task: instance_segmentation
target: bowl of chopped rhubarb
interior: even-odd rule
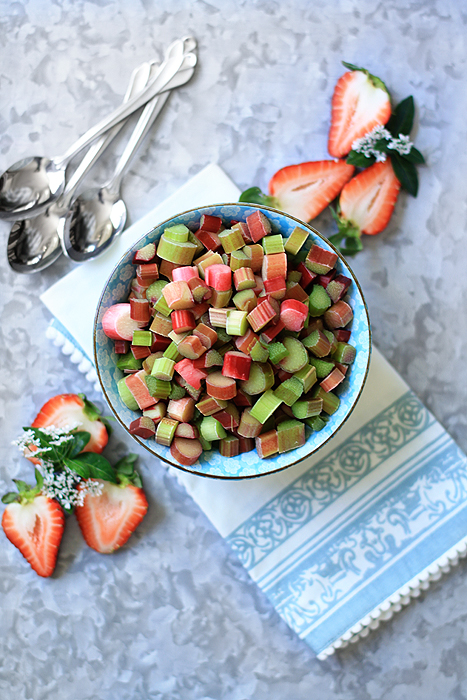
[[[94,341],[95,361],[101,387],[112,411],[130,435],[155,456],[177,468],[204,476],[235,479],[255,477],[279,471],[310,457],[332,438],[350,415],[360,396],[368,373],[371,345],[369,318],[362,290],[346,260],[318,231],[289,215],[263,206],[236,203],[208,206],[187,211],[157,225],[129,249],[116,265],[103,290],[95,316]]]

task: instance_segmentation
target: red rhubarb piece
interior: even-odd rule
[[[177,348],[179,352],[182,356],[190,359],[195,360],[202,356],[206,352],[206,348],[202,343],[199,337],[193,335],[189,335],[182,340],[178,345]]]
[[[187,383],[195,389],[201,389],[201,381],[207,377],[207,371],[200,369],[194,367],[193,360],[185,358],[175,364],[174,369]]]
[[[301,274],[300,284],[305,289],[317,276],[317,274],[308,269],[305,265],[304,262],[300,262],[296,268]]]
[[[280,320],[283,322],[286,329],[292,331],[298,332],[302,330],[305,321],[308,314],[308,307],[303,303],[294,299],[289,299],[282,302],[280,312]]]
[[[262,276],[263,282],[268,279],[279,277],[287,278],[287,256],[285,252],[282,253],[279,253],[264,255],[262,265]]]
[[[146,299],[131,298],[130,301],[130,315],[132,319],[141,323],[142,324],[148,324],[151,318],[149,301]]]
[[[236,348],[242,353],[249,354],[252,348],[258,340],[258,335],[253,332],[251,328],[249,328],[244,336],[237,336],[234,341]]]
[[[286,281],[284,277],[274,277],[276,278],[264,279],[264,286],[265,292],[271,296],[276,299],[282,299],[285,297],[287,288],[286,285]]]
[[[171,399],[167,406],[167,415],[174,420],[178,421],[181,423],[189,423],[193,418],[194,414],[195,400],[191,397],[184,397],[180,399]]]
[[[203,229],[199,229],[194,235],[200,242],[203,246],[209,250],[216,251],[221,247],[221,242],[217,233],[213,232]]]
[[[135,359],[143,359],[147,357],[152,354],[151,352],[151,348],[148,346],[143,346],[133,345],[133,343],[130,347],[132,353]]]
[[[268,345],[285,327],[285,325],[281,319],[275,323],[273,322],[269,325],[263,329],[260,335],[260,340]]]
[[[153,333],[153,342],[151,346],[151,354],[159,351],[164,351],[172,342],[170,338],[160,335]]]
[[[138,280],[142,280],[145,284],[155,282],[159,277],[159,271],[157,263],[147,263],[145,264],[139,264],[136,269],[136,276]]]
[[[296,300],[304,303],[308,303],[309,296],[302,286],[298,283],[293,282],[287,285],[286,293],[284,298],[287,299],[296,299]]]
[[[311,271],[321,275],[330,271],[335,265],[338,259],[338,255],[336,253],[327,250],[313,243],[308,253],[305,264]]]
[[[347,302],[340,300],[324,312],[324,321],[331,330],[344,327],[353,319],[353,312],[350,306]]]
[[[184,466],[192,466],[199,458],[203,451],[201,443],[198,439],[189,439],[181,437],[174,437],[170,447],[171,456],[180,464]]]
[[[129,428],[130,434],[135,435],[144,439],[148,439],[154,436],[156,431],[154,422],[150,417],[141,416],[130,423]]]
[[[179,423],[176,429],[175,433],[175,437],[180,437],[190,439],[195,439],[199,438],[199,431],[196,425],[192,425],[191,423]]]
[[[143,369],[137,372],[129,375],[125,378],[125,383],[136,401],[140,409],[143,410],[157,403],[157,399],[151,396],[149,392],[144,378],[147,374]]]
[[[332,279],[326,288],[326,290],[332,301],[335,303],[344,297],[351,283],[351,279],[343,275],[338,275],[333,279]]]
[[[196,335],[200,340],[203,345],[206,349],[210,349],[214,344],[217,340],[217,332],[212,328],[203,323],[199,323],[193,330],[193,335]]]
[[[147,263],[152,262],[156,256],[156,246],[154,243],[150,243],[141,248],[136,251],[133,257],[133,264]]]
[[[223,400],[229,400],[234,398],[237,392],[235,379],[223,375],[221,371],[216,371],[206,377],[206,390],[209,396]]]
[[[270,222],[261,210],[257,210],[246,218],[246,221],[252,242],[256,243],[271,232],[271,226]]]
[[[223,228],[223,223],[221,218],[213,215],[203,214],[200,219],[200,229],[202,229],[210,232],[219,233]]]
[[[126,354],[129,350],[130,345],[129,341],[123,340],[116,340],[114,344],[114,350],[115,354]]]
[[[326,289],[330,281],[334,278],[337,273],[336,269],[334,268],[333,268],[326,273],[325,273],[318,276],[317,282]]]
[[[193,307],[195,303],[188,284],[187,282],[182,280],[183,281],[172,281],[163,288],[162,293],[166,302],[171,310],[189,309]]]
[[[188,332],[192,330],[196,327],[196,322],[194,318],[193,314],[190,310],[186,309],[180,310],[174,310],[171,315],[173,330],[177,333],[181,333]]]
[[[184,281],[188,282],[191,279],[199,279],[199,275],[198,270],[195,266],[184,266],[173,269],[173,281]]]
[[[131,308],[130,303],[119,303],[113,305],[107,309],[102,318],[102,327],[106,336],[114,340],[126,340],[131,341],[133,336],[133,331],[141,329],[146,324],[136,321],[131,318]]]
[[[249,378],[251,363],[252,362],[251,357],[241,352],[233,351],[228,351],[224,356],[224,361],[222,369],[222,375],[229,377],[236,379],[245,380]]]
[[[320,383],[320,385],[324,390],[326,392],[332,391],[336,387],[344,380],[345,374],[336,366]]]
[[[333,331],[333,333],[337,341],[347,343],[351,336],[351,330],[349,329],[338,329]]]
[[[207,267],[205,271],[205,280],[207,285],[218,291],[227,291],[232,289],[232,270],[228,265],[220,264],[215,264]]]

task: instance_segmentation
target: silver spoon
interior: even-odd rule
[[[145,90],[120,106],[104,119],[85,133],[63,155],[51,159],[46,157],[33,157],[22,160],[11,166],[0,178],[0,219],[13,220],[26,217],[32,213],[39,213],[47,208],[63,191],[65,184],[65,172],[68,165],[79,152],[108,130],[143,106],[158,93],[168,89],[167,84],[179,69],[186,55],[184,47],[188,39],[190,46],[197,43],[190,38],[185,37],[172,43],[167,50],[165,58],[157,74],[148,84]],[[192,54],[195,64],[197,58]]]
[[[75,171],[66,186],[61,196],[43,213],[14,222],[8,239],[7,255],[10,266],[17,272],[28,273],[43,270],[54,262],[62,252],[58,230],[60,219],[66,215],[74,193],[81,182],[103,152],[124,126],[122,121],[92,145]],[[152,70],[152,63],[146,62],[133,71],[124,99],[126,103],[146,86]]]
[[[127,208],[120,194],[122,180],[134,156],[169,97],[170,92],[165,92],[148,103],[145,108],[119,160],[112,178],[101,188],[88,190],[79,196],[72,204],[64,221],[64,226],[61,236],[62,249],[69,258],[76,262],[82,262],[95,257],[107,249],[123,230],[127,219]]]

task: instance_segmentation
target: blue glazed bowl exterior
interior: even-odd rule
[[[116,265],[103,290],[96,313],[94,331],[94,352],[97,371],[104,394],[115,416],[126,429],[138,414],[127,408],[120,399],[117,388],[117,381],[124,375],[115,365],[114,343],[103,333],[101,321],[104,313],[113,304],[126,301],[135,272],[135,267],[132,262],[134,252],[148,243],[157,241],[166,227],[181,223],[193,230],[197,229],[201,215],[206,214],[220,217],[227,223],[232,220],[244,221],[254,210],[261,209],[271,222],[273,232],[288,237],[297,225],[309,230],[308,249],[313,242],[340,255],[335,267],[339,273],[351,278],[352,282],[346,300],[352,306],[354,317],[350,326],[352,333],[351,342],[357,349],[355,362],[350,368],[345,380],[336,391],[340,398],[340,406],[320,432],[313,432],[306,426],[306,443],[300,448],[266,459],[260,459],[255,450],[232,458],[225,458],[216,450],[203,453],[198,461],[191,467],[182,467],[171,457],[170,449],[156,443],[154,439],[146,440],[131,435],[153,455],[184,471],[217,478],[248,478],[272,473],[297,463],[314,453],[332,437],[350,415],[362,391],[368,372],[371,347],[371,337],[368,313],[361,289],[352,271],[345,260],[331,244],[313,228],[289,215],[267,207],[239,203],[208,206],[184,212],[158,225],[132,246]]]

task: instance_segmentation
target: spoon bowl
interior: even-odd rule
[[[8,241],[7,252],[8,261],[12,269],[21,273],[31,273],[41,271],[57,260],[61,253],[60,241],[58,231],[60,219],[66,211],[53,206],[43,213],[29,218],[17,221],[12,227]]]
[[[65,186],[65,170],[60,159],[52,159],[37,156],[18,161],[0,176],[0,213],[14,212],[16,216],[22,215],[27,216],[32,209],[34,214],[43,212],[48,206],[60,196]]]

